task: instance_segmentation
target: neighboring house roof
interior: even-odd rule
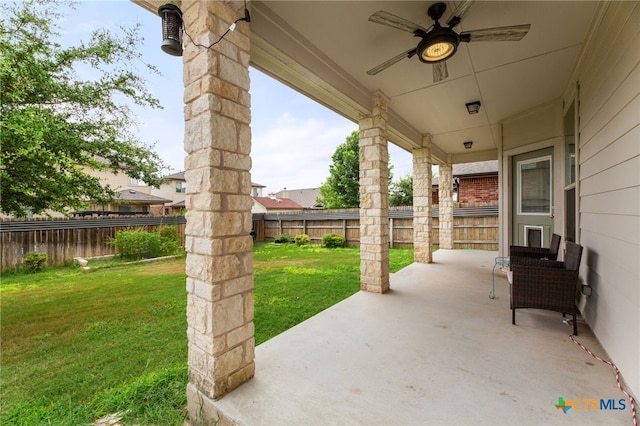
[[[282,210],[284,209],[301,210],[302,206],[290,199],[286,198],[257,197],[256,197],[252,197],[255,201],[263,206],[267,209],[275,209]]]
[[[118,201],[126,202],[132,204],[162,204],[173,201],[168,199],[167,199],[148,194],[132,189],[127,189],[123,190],[117,191],[118,195]]]
[[[266,188],[266,186],[258,183],[252,182],[251,185],[252,187],[265,188]]]
[[[180,171],[182,172],[175,173],[164,177],[164,179],[173,180],[179,180],[184,181],[185,179],[184,174],[185,176],[185,171]]]
[[[185,200],[181,200],[183,201],[180,201],[170,205],[170,207],[177,208],[185,208],[186,206]]]
[[[493,175],[498,173],[498,160],[491,160],[488,161],[454,164],[453,167],[453,175],[456,176],[485,175]]]
[[[319,188],[305,188],[303,189],[296,189],[288,190],[286,189],[275,194],[279,198],[288,198],[294,201],[300,205],[305,208],[312,208],[318,206],[317,199],[320,195]]]
[[[498,160],[490,160],[488,161],[453,164],[453,177],[470,177],[477,176],[498,175]],[[435,186],[439,184],[438,175],[432,179],[432,185]]]

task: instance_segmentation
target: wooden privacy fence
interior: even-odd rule
[[[335,233],[344,236],[348,246],[359,246],[360,235],[359,214],[358,208],[347,210],[317,211],[309,211],[294,213],[268,213],[260,215],[254,215],[254,223],[263,221],[263,239],[260,234],[258,240],[272,241],[275,237],[281,234],[287,234],[293,237],[298,234],[308,234],[313,243],[319,243],[323,235],[327,233]],[[454,207],[453,239],[455,249],[469,249],[498,250],[499,231],[498,216],[498,206]],[[413,248],[413,212],[411,207],[389,209],[391,247],[402,248]],[[439,236],[439,211],[437,207],[432,210],[432,227],[430,235],[432,243],[437,247]]]
[[[48,257],[47,265],[57,265],[73,261],[74,257],[93,257],[114,254],[114,248],[108,243],[119,231],[134,228],[142,228],[151,232],[161,226],[175,226],[178,230],[181,246],[185,243],[184,230],[186,222],[183,215],[173,217],[147,217],[89,218],[14,220],[7,220],[0,222],[0,232],[1,254],[0,262],[1,270],[17,268],[21,267],[23,256],[30,252],[39,252],[46,253]]]
[[[170,225],[177,226],[182,246],[185,242],[185,229],[186,221],[184,216],[160,217],[77,218],[46,220],[7,220],[0,222],[1,270],[21,267],[24,254],[31,252],[42,252],[48,254],[48,265],[57,265],[73,261],[74,257],[93,257],[114,254],[114,248],[107,243],[120,231],[132,228],[141,228],[151,231],[161,226]],[[292,213],[277,213],[255,214],[252,221],[257,241],[271,241],[280,234],[287,234],[293,237],[298,234],[308,234],[314,243],[320,243],[322,236],[327,233],[336,233],[344,236],[348,246],[359,246],[360,232],[358,208],[349,210],[311,211]],[[493,206],[454,208],[454,249],[473,249],[498,250],[498,206]],[[391,247],[404,248],[413,248],[413,210],[409,207],[389,209]],[[438,209],[434,207],[432,215],[431,241],[433,245],[438,246]]]

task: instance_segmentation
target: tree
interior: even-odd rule
[[[359,172],[360,159],[359,158],[359,131],[354,131],[347,137],[345,142],[337,147],[332,157],[333,163],[329,168],[330,175],[327,179],[319,188],[320,196],[317,200],[326,209],[358,208],[360,199]],[[393,176],[392,173],[393,166],[389,164],[388,171],[388,183],[390,184]]]
[[[346,141],[337,147],[332,157],[333,163],[329,167],[329,176],[325,182],[319,187],[320,196],[317,201],[322,204],[325,209],[356,208],[359,207],[359,131],[353,131],[346,139]]]
[[[390,191],[389,200],[389,206],[413,206],[413,177],[410,175],[406,175],[408,176],[403,177],[397,182],[392,183]]]
[[[62,6],[73,6],[65,1],[27,0],[3,8],[0,24],[0,159],[1,212],[21,216],[50,209],[57,211],[83,208],[90,199],[105,204],[115,197],[114,189],[102,186],[98,178],[88,175],[85,169],[106,170],[116,173],[123,171],[129,176],[155,186],[160,184],[163,165],[157,154],[131,134],[130,129],[136,124],[129,105],[159,108],[159,103],[148,91],[136,65],[143,64],[136,49],[140,42],[137,27],[122,30],[122,36],[116,36],[105,30],[94,31],[89,42],[64,48],[55,40],[63,14],[56,9]],[[92,78],[81,80],[76,73],[80,70],[91,70]],[[148,71],[157,72],[153,66],[145,65]]]

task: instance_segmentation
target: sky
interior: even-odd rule
[[[251,88],[252,134],[252,182],[266,186],[264,194],[289,189],[317,188],[327,179],[332,156],[337,146],[343,143],[351,132],[358,129],[357,123],[352,122],[257,70],[250,67]],[[185,153],[183,149],[184,124],[183,107],[182,58],[168,55],[161,51],[161,22],[158,16],[127,0],[103,1],[84,0],[78,3],[75,9],[66,9],[62,24],[62,43],[76,45],[79,40],[88,40],[92,31],[102,28],[117,32],[121,26],[130,27],[140,23],[140,34],[144,40],[137,50],[142,53],[144,62],[157,66],[163,75],[143,74],[147,80],[147,87],[160,102],[164,109],[133,109],[140,127],[133,129],[144,143],[154,145],[154,149],[170,168],[167,174],[184,170]],[[411,154],[390,143],[389,150],[394,181],[411,173],[412,161]]]

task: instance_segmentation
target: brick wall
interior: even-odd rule
[[[493,204],[497,204],[498,200],[498,175],[493,176],[475,177],[464,178],[464,177],[459,178],[459,197],[458,202],[466,205],[471,203],[471,205],[480,203],[484,204],[488,203]],[[432,190],[432,203],[435,205],[439,205],[438,188]]]
[[[498,200],[498,176],[487,176],[485,177],[480,177],[460,179],[459,196],[459,201],[462,203],[483,203],[495,201],[496,203]]]

